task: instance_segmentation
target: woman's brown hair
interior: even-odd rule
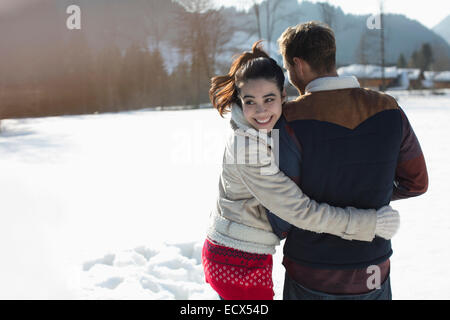
[[[228,74],[224,76],[219,76],[212,78],[209,94],[212,105],[216,108],[221,116],[229,112],[233,103],[241,106],[239,96],[239,90],[236,84],[252,79],[262,78],[275,81],[282,92],[283,90],[285,77],[281,68],[274,59],[270,58],[268,54],[261,49],[260,45],[262,40],[253,43],[252,51],[247,51],[243,53],[234,60]]]

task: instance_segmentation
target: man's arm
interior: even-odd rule
[[[241,181],[247,189],[260,204],[287,222],[299,228],[318,233],[328,233],[349,240],[372,241],[375,236],[377,221],[376,209],[358,209],[351,207],[342,208],[331,206],[325,203],[319,203],[309,198],[294,182],[275,166],[271,162],[271,156],[264,157],[265,152],[259,153],[260,146],[250,141],[248,151],[250,159],[255,159],[258,152],[260,156],[258,163],[246,164],[234,164]],[[245,145],[238,153],[244,152]]]
[[[393,192],[391,200],[395,200],[404,199],[421,195],[427,191],[428,187],[428,175],[425,161],[420,144],[416,136],[404,111],[400,108],[403,129],[401,146],[395,176]]]

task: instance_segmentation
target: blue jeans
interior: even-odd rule
[[[283,300],[392,300],[392,295],[390,281],[390,275],[379,288],[381,289],[376,289],[370,292],[362,294],[350,295],[339,295],[329,294],[312,290],[304,287],[299,284],[290,278],[286,272],[285,277],[283,296]]]

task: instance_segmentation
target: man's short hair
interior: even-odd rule
[[[289,64],[294,65],[293,57],[298,57],[306,61],[316,73],[322,74],[332,72],[336,65],[336,44],[333,30],[326,25],[319,22],[311,21],[311,22],[300,24],[294,27],[290,27],[284,31],[278,40],[280,51],[284,58]]]

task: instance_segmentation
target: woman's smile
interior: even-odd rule
[[[260,120],[258,119],[254,119],[260,124],[266,124],[270,122],[271,119],[272,121],[273,116],[270,116],[270,117]]]
[[[275,82],[267,79],[251,79],[241,84],[240,88],[240,93],[243,112],[246,119],[255,129],[271,130],[275,125],[281,115],[282,108],[282,104],[284,100],[284,92],[280,92],[280,90]]]

